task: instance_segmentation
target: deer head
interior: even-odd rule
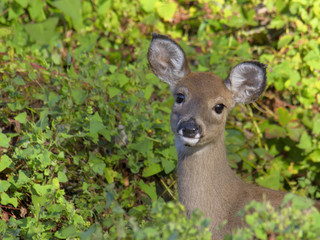
[[[159,78],[170,85],[172,94],[175,99],[171,115],[171,128],[175,135],[178,148],[183,146],[188,147],[201,146],[221,139],[224,135],[224,129],[227,115],[236,103],[248,103],[256,100],[262,93],[266,86],[266,65],[256,62],[249,61],[238,64],[231,70],[228,76],[224,81],[220,78],[211,73],[203,72],[192,72],[189,66],[184,52],[178,44],[169,38],[163,35],[153,34],[151,43],[148,52],[148,60],[153,73]]]

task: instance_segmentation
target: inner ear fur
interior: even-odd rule
[[[232,94],[233,98],[236,103],[249,103],[254,101],[258,99],[266,88],[266,71],[267,65],[257,62],[252,61],[248,61],[239,64],[234,67],[225,81],[225,84]]]
[[[148,51],[148,55],[147,55],[150,66],[154,74],[163,81],[168,83],[172,86],[179,80],[190,73],[190,69],[184,52],[180,46],[170,38],[166,36],[153,33],[152,38]]]

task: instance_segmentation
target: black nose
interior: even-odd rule
[[[178,134],[182,135],[182,136],[190,138],[194,138],[198,135],[199,137],[201,134],[201,127],[196,122],[193,118],[192,118],[187,121],[181,122],[179,125],[177,130]]]

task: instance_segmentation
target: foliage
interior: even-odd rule
[[[269,202],[262,203],[258,202],[253,202],[247,205],[245,209],[246,215],[244,216],[249,227],[243,229],[239,229],[232,235],[232,239],[238,240],[243,239],[318,239],[320,236],[320,231],[319,227],[320,221],[320,213],[312,206],[312,202],[308,199],[296,196],[292,194],[288,194],[284,200],[283,206],[276,212]]]
[[[236,107],[229,118],[226,140],[230,164],[245,180],[275,189],[288,190],[304,197],[319,198],[320,156],[320,120],[319,115],[320,67],[320,1],[286,0],[268,0],[264,5],[254,0],[181,1],[167,0],[82,0],[3,0],[0,4],[0,158],[0,177],[1,209],[0,234],[5,239],[31,239],[70,238],[93,239],[101,238],[174,239],[211,238],[206,228],[209,222],[196,212],[188,221],[181,205],[167,201],[177,201],[175,168],[176,155],[169,123],[170,109],[173,101],[167,86],[159,81],[150,71],[145,58],[152,31],[178,38],[191,61],[193,70],[211,71],[225,79],[232,66],[244,60],[255,59],[268,64],[268,88],[263,97],[257,104]],[[258,212],[251,217],[252,231],[258,230],[261,236],[271,229],[260,229],[252,223],[269,218],[272,223],[279,223],[270,206],[257,204],[250,205]],[[308,225],[302,210],[293,204],[293,212],[302,219],[299,235],[306,228],[318,235],[314,228],[319,222],[317,213],[311,215],[315,220]],[[245,229],[234,236],[254,236],[255,232]],[[285,216],[284,223],[290,219],[294,225],[293,215],[282,212]],[[283,232],[272,229],[277,236],[285,236]]]
[[[116,214],[113,220],[114,227],[110,228],[110,231],[104,236],[108,239],[117,239],[121,238],[138,239],[187,239],[211,239],[211,234],[208,229],[209,219],[202,219],[202,213],[195,211],[189,219],[184,215],[185,211],[183,206],[179,203],[170,202],[166,204],[160,201],[158,201],[151,204],[153,205],[151,210],[149,219],[140,223],[133,217],[129,217],[128,221],[131,226],[131,230],[124,228],[124,223],[120,216],[126,212],[122,209],[119,211],[112,211]]]

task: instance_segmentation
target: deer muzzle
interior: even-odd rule
[[[184,145],[192,146],[198,143],[201,137],[201,134],[202,130],[200,125],[196,123],[196,121],[192,118],[186,121],[181,121],[178,125],[177,132],[180,138],[184,143]]]

